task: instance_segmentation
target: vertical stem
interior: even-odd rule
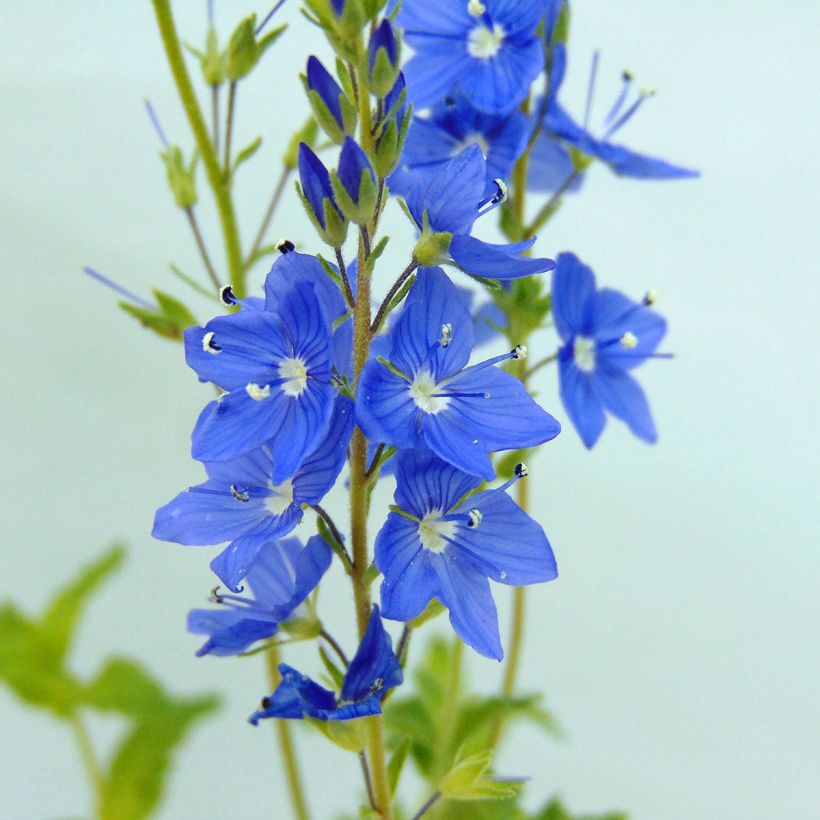
[[[291,734],[291,727],[286,719],[275,719],[273,721],[285,767],[286,778],[295,816],[299,820],[309,820],[309,814],[305,799],[297,760]],[[271,691],[275,690],[280,680],[278,668],[279,654],[278,648],[272,647],[266,654]]]
[[[226,121],[224,156],[223,164],[224,178],[229,182],[231,174],[231,153],[234,115],[237,84],[235,80],[230,82],[229,87]]]
[[[230,280],[234,293],[241,298],[245,295],[245,273],[235,212],[228,184],[225,180],[185,63],[169,0],[152,0],[155,14],[169,65],[200,154],[202,158],[218,210],[225,246]]]
[[[97,809],[100,809],[104,792],[105,780],[103,774],[96,757],[89,733],[82,718],[78,713],[71,717],[71,724],[83,764],[91,784]]]
[[[215,153],[218,157],[219,152],[220,138],[219,116],[220,112],[219,99],[220,86],[214,83],[211,87],[212,128],[212,137]]]

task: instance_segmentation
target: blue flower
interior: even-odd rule
[[[410,125],[403,150],[400,169],[391,176],[389,183],[392,194],[402,195],[408,191],[415,178],[428,177],[439,170],[444,163],[456,156],[469,145],[477,143],[486,159],[485,173],[489,191],[495,192],[495,179],[507,180],[515,163],[526,148],[529,132],[527,118],[517,111],[505,116],[489,115],[476,110],[463,97],[448,97],[445,101],[435,106],[427,118],[414,118]]]
[[[266,544],[247,576],[247,582],[253,594],[253,598],[214,592],[213,600],[222,606],[218,609],[195,609],[188,614],[188,632],[207,635],[208,639],[197,652],[198,657],[208,654],[220,656],[236,655],[245,651],[255,642],[273,637],[279,630],[280,624],[291,619],[299,606],[316,586],[330,565],[332,557],[331,550],[320,536],[312,536],[303,548],[298,539],[292,538]]]
[[[208,480],[181,493],[157,511],[152,535],[158,539],[188,545],[210,545],[230,541],[229,546],[212,561],[211,568],[230,589],[235,592],[267,543],[290,532],[303,518],[303,505],[317,504],[332,487],[343,467],[353,424],[353,402],[339,395],[331,425],[323,441],[302,463],[295,474],[280,482],[274,482],[275,460],[271,447],[266,444],[259,449],[232,461],[205,463]]]
[[[420,269],[401,315],[388,334],[392,345],[389,360],[370,360],[362,373],[356,405],[357,418],[368,438],[405,450],[425,444],[439,456],[467,473],[489,479],[495,476],[489,453],[499,450],[535,446],[556,437],[561,426],[531,398],[519,380],[492,365],[526,355],[522,348],[466,368],[474,342],[472,320],[457,290],[440,268]]]
[[[433,4],[426,0],[405,0],[396,19],[405,32],[405,39],[416,52],[404,69],[411,100],[419,109],[436,103],[454,89],[464,95],[475,108],[490,113],[501,114],[510,112],[526,98],[531,84],[543,67],[542,47],[536,33],[537,26],[544,13],[544,3],[531,0],[450,0]]]
[[[515,586],[548,581],[558,577],[553,551],[541,527],[513,502],[505,490],[527,472],[523,464],[516,467],[516,477],[499,488],[472,494],[482,482],[435,457],[432,453],[419,449],[398,454],[396,503],[402,512],[391,512],[375,543],[375,560],[384,577],[380,591],[385,618],[407,621],[419,615],[434,597],[449,609],[451,625],[459,636],[482,655],[500,660],[504,657],[499,636],[497,613],[488,579]]]
[[[612,138],[633,116],[652,92],[641,92],[631,104],[627,105],[633,82],[632,76],[625,71],[621,92],[604,120],[602,136],[594,136],[588,126],[598,62],[596,53],[591,75],[584,124],[579,126],[556,99],[566,70],[566,48],[560,43],[552,47],[549,91],[546,101],[546,113],[542,121],[542,131],[532,152],[533,163],[529,178],[531,187],[537,190],[554,190],[573,173],[575,167],[568,149],[574,149],[589,158],[601,160],[620,176],[643,179],[673,179],[695,177],[700,173],[637,152],[612,142]]]
[[[605,288],[597,290],[593,272],[572,253],[561,253],[552,286],[552,309],[556,329],[563,343],[558,357],[561,398],[565,408],[585,445],[590,448],[596,443],[605,426],[605,410],[626,423],[635,435],[649,443],[658,438],[644,392],[628,371],[644,362],[647,358],[665,356],[654,352],[667,331],[665,320],[647,306],[655,300],[649,293],[643,302],[634,302],[618,291]]]
[[[501,280],[505,280],[552,270],[555,264],[553,260],[520,257],[536,242],[535,236],[527,242],[500,245],[487,243],[469,235],[477,218],[504,201],[506,188],[499,181],[496,195],[490,198],[485,195],[486,187],[485,162],[479,145],[471,145],[454,158],[443,164],[436,172],[418,179],[404,195],[407,207],[422,235],[416,247],[417,258],[424,265],[447,263],[450,258],[458,266],[470,274]]]
[[[365,635],[344,677],[340,696],[320,686],[288,665],[282,663],[279,668],[283,679],[274,693],[263,701],[261,710],[254,713],[248,720],[255,725],[262,719],[273,717],[279,718],[302,719],[306,716],[320,720],[346,720],[382,713],[381,700],[389,690],[401,684],[403,679],[401,667],[392,650],[390,638],[383,626],[378,606],[374,606]]]
[[[324,436],[330,423],[336,391],[331,379],[334,354],[331,323],[336,319],[322,295],[327,285],[296,280],[282,292],[269,293],[264,310],[250,304],[240,312],[215,318],[204,327],[189,328],[185,333],[186,360],[203,381],[210,381],[227,392],[202,415],[192,436],[192,455],[205,462],[232,460],[268,442],[274,463],[273,483],[278,484],[291,476]],[[267,280],[278,277],[272,271]]]

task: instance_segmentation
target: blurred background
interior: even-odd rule
[[[725,2],[658,0],[575,0],[564,103],[581,116],[592,52],[601,49],[597,111],[606,111],[626,67],[659,92],[620,135],[631,146],[703,170],[699,181],[655,184],[621,180],[594,166],[579,197],[569,199],[538,241],[542,256],[572,249],[595,268],[599,281],[637,296],[653,286],[672,327],[665,346],[677,359],[651,363],[640,371],[661,433],[659,445],[647,448],[612,421],[594,452],[586,452],[570,425],[531,465],[534,507],[555,548],[562,577],[530,592],[521,689],[544,691],[567,736],[554,742],[529,729],[511,733],[498,759],[501,772],[533,776],[527,792],[532,806],[556,790],[576,812],[621,808],[637,820],[820,818],[820,664],[818,660],[818,341],[818,110],[820,6],[813,0]],[[160,817],[283,817],[286,798],[271,727],[251,728],[244,720],[266,690],[262,659],[196,659],[197,640],[184,632],[185,612],[204,602],[213,583],[207,563],[216,550],[155,543],[149,536],[154,509],[201,476],[187,449],[193,420],[210,393],[184,365],[181,347],[151,335],[115,307],[115,295],[80,273],[89,263],[142,295],[157,285],[187,299],[187,289],[167,272],[170,261],[199,276],[199,261],[183,215],[173,205],[142,100],[151,97],[171,141],[191,145],[148,2],[5,2],[0,7],[4,44],[0,54],[0,247],[4,266],[3,377],[0,515],[3,557],[0,600],[12,597],[37,612],[58,586],[117,537],[131,547],[126,568],[95,601],[80,633],[72,666],[88,676],[112,650],[138,657],[178,693],[219,692],[225,704],[217,717],[200,725],[180,754]],[[285,142],[307,111],[297,77],[309,47],[325,52],[292,0],[282,12],[294,25],[238,94],[236,146],[264,135],[260,154],[239,173],[237,194],[243,237],[249,241],[264,211]],[[43,713],[23,707],[0,687],[0,814],[13,819],[89,815],[88,789],[68,731]],[[297,733],[317,818],[357,805],[358,762],[306,729]],[[351,646],[352,602],[335,568],[322,594],[322,617]],[[205,2],[177,1],[176,16],[184,38],[199,44],[206,30]],[[291,192],[270,233],[309,241],[306,220]],[[224,38],[243,14],[268,7],[217,1],[217,21]],[[501,679],[498,665],[474,656],[470,665],[475,687],[491,692]],[[555,370],[542,372],[538,398],[564,422]],[[214,256],[221,257],[218,231],[204,182],[198,211]],[[95,740],[104,748],[120,727],[103,719],[93,724]],[[296,648],[287,659],[317,669],[312,655]],[[505,630],[509,591],[496,590]],[[343,494],[327,505],[343,518]],[[386,226],[407,233],[395,211]],[[192,298],[201,320],[212,309]],[[389,259],[403,266],[400,241]]]

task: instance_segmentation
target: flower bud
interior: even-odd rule
[[[303,79],[310,104],[316,119],[330,139],[339,145],[343,142],[346,134],[354,133],[357,119],[355,108],[331,75],[315,56],[310,56],[307,65],[307,72]]]
[[[225,77],[232,82],[237,81],[250,73],[261,58],[264,53],[278,38],[285,31],[285,26],[280,26],[258,40],[256,34],[256,15],[252,14],[241,21],[233,33],[228,44],[225,55]]]
[[[384,100],[385,121],[376,143],[374,159],[374,165],[380,178],[386,178],[398,166],[406,134],[410,121],[410,117],[406,104],[406,89],[403,73],[399,72],[395,84]]]
[[[169,145],[160,155],[166,167],[168,183],[178,207],[185,209],[194,206],[198,199],[196,186],[195,171],[199,156],[196,152],[187,166],[182,151],[178,146]]]
[[[399,45],[392,26],[389,20],[385,18],[371,35],[368,46],[368,81],[371,92],[379,97],[384,97],[391,91],[397,79],[399,72]]]
[[[338,247],[343,243],[347,233],[347,221],[339,209],[334,196],[329,174],[323,163],[305,143],[299,145],[298,167],[301,184],[298,188],[298,192],[309,217],[321,238],[332,247]]]
[[[338,172],[332,175],[332,186],[339,207],[344,215],[357,224],[367,224],[372,217],[377,195],[377,186],[373,169],[364,152],[352,138],[346,137],[341,151]]]

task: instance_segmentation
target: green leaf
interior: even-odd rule
[[[431,713],[424,701],[418,696],[408,698],[390,700],[385,706],[385,726],[387,730],[390,747],[394,749],[409,739],[410,743],[410,753],[422,773],[429,774],[435,759],[435,751],[433,747],[436,736],[436,727]]]
[[[126,302],[118,302],[119,306],[126,312],[138,320],[145,327],[155,332],[162,337],[174,340],[181,340],[185,329],[197,324],[197,320],[186,306],[177,299],[162,291],[155,289],[153,292],[159,306],[153,310],[145,308]]]
[[[253,156],[262,144],[262,137],[258,136],[257,138],[239,152],[234,161],[232,172],[235,172],[241,164]]]
[[[93,682],[86,687],[84,698],[86,704],[102,711],[112,711],[135,717],[149,716],[169,705],[169,700],[162,687],[146,673],[138,663],[125,658],[111,658]]]
[[[411,740],[405,737],[394,750],[387,765],[387,771],[390,790],[391,795],[395,794],[397,789],[403,767],[411,747]]]
[[[174,748],[181,742],[194,722],[215,708],[217,701],[211,697],[190,700],[168,701],[154,712],[138,721],[119,746],[110,765],[100,806],[100,817],[104,820],[140,820],[150,815],[160,801]]]
[[[120,545],[115,545],[102,557],[86,567],[76,579],[59,592],[47,609],[40,622],[40,628],[56,666],[61,665],[69,649],[72,637],[85,606],[91,596],[97,589],[124,561],[124,548]]]
[[[366,726],[365,722],[369,718],[359,718],[341,721],[325,721],[309,718],[307,722],[316,728],[336,745],[343,749],[357,753],[363,751],[367,743]]]
[[[340,691],[343,684],[343,673],[330,657],[324,647],[320,646],[318,648],[321,660],[336,689]]]
[[[515,779],[508,779],[485,776],[493,755],[493,749],[487,749],[472,755],[457,759],[455,764],[439,783],[438,789],[444,797],[455,800],[474,800],[501,799],[514,796],[522,781]]]
[[[568,811],[561,800],[554,796],[545,807],[532,816],[532,820],[628,820],[627,814],[620,812],[607,812],[600,814],[588,815],[576,815]]]

